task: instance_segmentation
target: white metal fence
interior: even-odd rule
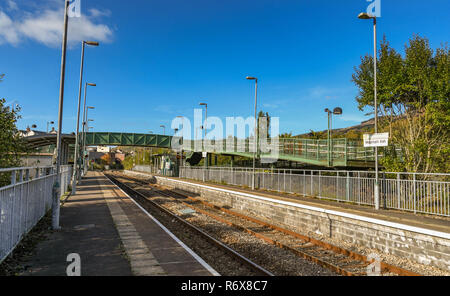
[[[0,263],[4,260],[20,241],[24,235],[33,228],[36,224],[51,208],[53,187],[56,176],[56,172],[54,167],[28,167],[24,168],[16,168],[0,169],[0,175],[5,181],[5,175],[10,180],[8,185],[0,187]],[[71,166],[61,166],[61,179],[60,183],[62,195],[67,191],[71,176]]]
[[[176,168],[170,169],[162,169],[157,166],[145,165],[136,165],[131,169],[134,171],[143,172],[151,174],[155,174],[172,177],[173,176],[175,176],[175,172],[174,169]]]
[[[282,169],[257,169],[255,175],[255,187],[267,190],[295,194],[363,205],[374,206],[374,193],[375,177],[373,172],[361,171],[341,171]],[[382,172],[379,176],[380,180],[380,188],[381,208],[394,209],[444,216],[450,216],[450,174],[431,174]],[[249,168],[223,168],[181,167],[180,172],[180,177],[190,179],[242,186],[251,187],[253,170]]]

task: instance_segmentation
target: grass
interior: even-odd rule
[[[38,243],[46,239],[47,236],[50,232],[52,218],[51,217],[51,211],[48,211],[46,215],[36,224],[28,234],[26,234],[10,255],[0,264],[0,276],[17,276],[27,269],[24,264],[34,253],[36,247]]]

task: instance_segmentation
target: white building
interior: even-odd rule
[[[111,147],[103,146],[97,146],[97,152],[107,153],[111,152]]]

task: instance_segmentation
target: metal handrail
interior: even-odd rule
[[[52,168],[55,166],[37,166],[33,167],[18,167],[4,168],[0,168],[0,173],[8,172],[13,171],[24,170],[41,169],[45,169]]]
[[[367,174],[374,174],[376,171],[348,170],[316,170],[312,169],[278,168],[256,168],[256,171],[266,171],[268,170],[273,172],[268,172],[266,173],[277,174],[282,174],[286,172],[302,172],[330,173],[343,174],[350,173],[354,174],[358,173]],[[441,176],[450,178],[450,173],[431,173],[409,172],[400,172],[380,171],[379,174],[387,174],[419,176]],[[218,166],[209,167],[207,168],[211,170],[231,169],[234,171],[251,171],[254,169],[247,167],[240,167]],[[204,169],[203,167],[189,166],[182,166],[181,168],[195,169],[200,170]],[[395,179],[393,178],[387,178],[390,179]],[[446,182],[445,180],[441,182]]]

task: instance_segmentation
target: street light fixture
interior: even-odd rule
[[[371,15],[367,13],[360,13],[358,16],[359,19],[363,19],[365,20],[369,19],[373,19],[374,41],[374,96],[374,100],[375,128],[375,134],[378,133],[378,117],[377,94],[377,35],[376,28],[377,20],[376,16]],[[375,150],[375,180],[374,197],[375,209],[378,210],[380,205],[379,198],[379,189],[378,166],[378,148],[376,145]]]
[[[84,43],[92,46],[99,46],[99,42],[91,41],[83,41]]]
[[[165,125],[161,125],[159,126],[163,128],[163,135],[165,135]]]
[[[254,112],[255,124],[254,132],[255,132],[254,138],[255,137],[254,147],[253,160],[253,166],[252,185],[252,190],[256,189],[255,188],[255,168],[257,148],[258,137],[257,122],[257,85],[258,79],[255,77],[247,76],[246,79],[249,80],[255,80],[255,108]]]
[[[99,44],[98,42],[92,41],[82,41],[81,63],[80,68],[80,75],[79,90],[78,107],[77,118],[76,135],[76,139],[74,157],[74,164],[72,178],[72,194],[76,194],[76,184],[77,174],[79,175],[78,165],[79,165],[78,159],[79,145],[79,131],[80,115],[81,101],[82,85],[83,79],[84,57],[84,52],[85,46],[86,44],[92,46],[98,46]]]
[[[358,16],[359,19],[367,19],[376,18],[376,17],[371,15],[367,13],[360,13]]]
[[[332,111],[327,108],[326,107],[325,112],[327,112],[328,116],[328,139],[327,143],[328,149],[328,165],[330,168],[332,160],[331,154],[332,148],[332,142],[331,136],[332,130],[332,115],[341,115],[343,111],[342,112],[342,108],[338,107],[336,107]]]
[[[47,122],[47,132],[48,134],[49,124],[53,125],[54,123],[54,121],[49,121],[51,122]]]

